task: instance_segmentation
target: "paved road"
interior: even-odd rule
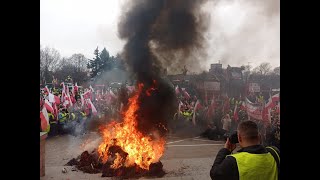
[[[168,137],[165,153],[161,159],[164,166],[164,170],[168,173],[163,177],[158,179],[188,179],[203,180],[210,179],[209,172],[212,164],[217,153],[223,146],[223,142],[219,141],[213,141],[197,137],[178,137],[173,135]],[[102,178],[100,174],[87,174],[80,171],[71,171],[71,167],[62,165],[66,164],[71,159],[78,156],[85,150],[89,150],[89,152],[93,149],[97,147],[101,139],[97,133],[92,132],[82,137],[77,137],[66,135],[47,139],[46,146],[46,176],[41,178],[41,180],[70,180],[85,179],[92,180],[113,179],[111,178]],[[62,168],[65,168],[69,171],[66,173],[62,173]],[[148,178],[139,178],[143,180]]]

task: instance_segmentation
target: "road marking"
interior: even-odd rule
[[[201,136],[196,136],[198,137],[188,138],[184,139],[170,142],[169,142],[165,144],[169,144],[181,142],[186,140],[195,138],[199,138]]]
[[[200,146],[209,146],[216,145],[220,146],[225,144],[196,144],[194,145],[167,145],[167,147],[185,147]]]
[[[193,140],[202,141],[207,141],[214,142],[211,140],[198,139],[194,138]]]
[[[170,144],[180,142],[187,140],[187,139],[181,139],[183,140],[174,141],[166,143],[166,144]],[[187,138],[189,139],[191,138]]]

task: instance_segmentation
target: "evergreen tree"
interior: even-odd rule
[[[101,72],[106,71],[108,71],[112,69],[112,65],[111,58],[108,51],[107,51],[105,47],[101,52],[100,56],[101,62]]]
[[[98,75],[98,74],[100,71],[102,66],[102,62],[100,56],[100,52],[99,54],[98,46],[94,52],[95,58],[93,60],[89,60],[89,63],[87,64],[87,68],[91,69],[90,75],[92,79],[93,78]]]

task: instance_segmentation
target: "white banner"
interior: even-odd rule
[[[255,119],[259,120],[263,120],[262,115],[262,109],[261,105],[257,104],[255,104],[251,102],[246,98],[246,108],[248,115],[249,116]]]

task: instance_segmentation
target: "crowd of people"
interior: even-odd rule
[[[102,88],[96,87],[94,89],[90,86],[86,88],[79,88],[76,84],[66,85],[62,82],[60,86],[49,88],[45,87],[40,89],[40,116],[41,124],[40,131],[44,131],[48,132],[50,136],[61,134],[70,133],[75,135],[85,133],[88,122],[94,119],[102,119],[107,120],[112,119],[117,120],[124,105],[126,105],[130,94],[135,90],[134,86],[129,86],[124,84],[119,87],[102,86]],[[280,111],[279,106],[273,106],[270,110],[270,121],[264,121],[256,119],[249,116],[246,109],[245,98],[235,97],[228,97],[227,95],[211,94],[212,97],[198,98],[194,91],[189,88],[182,88],[178,87],[175,88],[179,106],[177,113],[173,116],[174,125],[169,129],[173,132],[187,124],[200,127],[204,130],[201,136],[209,138],[211,140],[225,140],[231,133],[235,131],[239,123],[248,119],[257,123],[263,137],[262,139],[264,144],[271,144],[280,148]],[[256,99],[255,103],[263,103],[264,96],[259,95],[255,96],[250,95],[250,99]]]
[[[263,144],[274,145],[280,148],[280,110],[278,105],[276,104],[270,108],[270,119],[256,119],[248,115],[246,107],[246,97],[243,98],[239,97],[229,97],[226,95],[213,94],[209,100],[198,98],[195,94],[186,92],[186,88],[179,88],[177,85],[176,90],[176,94],[178,98],[179,108],[178,112],[175,116],[176,120],[200,126],[204,129],[202,135],[200,136],[209,138],[211,140],[225,140],[229,135],[235,131],[239,123],[246,120],[251,120],[257,123],[261,132]],[[263,106],[266,102],[265,97],[260,94],[255,95],[249,94],[251,100],[256,104]]]
[[[63,83],[59,86],[50,88],[46,87],[40,89],[40,120],[41,122],[40,131],[48,132],[49,136],[55,136],[55,135],[68,133],[76,135],[86,133],[88,122],[97,119],[102,119],[106,120],[113,119],[117,119],[122,108],[128,96],[133,91],[132,86],[127,86],[125,85],[118,88],[110,87],[97,88],[94,90],[91,86],[84,89],[80,88],[75,84],[71,86],[68,86]]]

